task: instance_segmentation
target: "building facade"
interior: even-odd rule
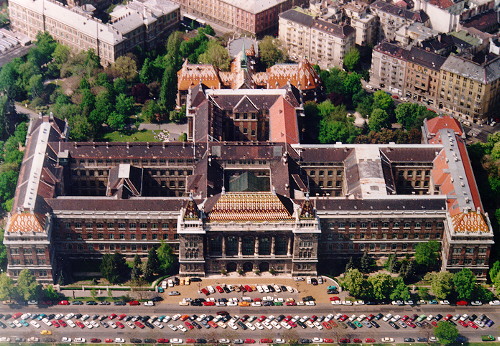
[[[85,259],[100,259],[104,253],[119,252],[130,258],[137,254],[145,257],[150,249],[164,242],[170,244],[179,257],[181,275],[198,276],[237,271],[273,271],[289,275],[314,275],[319,270],[329,271],[334,263],[367,252],[380,259],[392,253],[402,256],[414,254],[416,244],[432,240],[441,242],[442,270],[457,271],[465,267],[471,268],[481,281],[486,279],[493,235],[488,216],[483,210],[465,146],[460,123],[449,117],[440,117],[426,121],[423,130],[424,143],[411,145],[382,144],[378,145],[362,144],[308,145],[263,141],[167,143],[104,143],[67,141],[67,124],[56,118],[44,116],[31,122],[14,202],[5,230],[9,275],[15,279],[22,269],[30,269],[41,282],[53,282],[73,269],[72,264]]]
[[[353,1],[346,4],[343,8],[344,12],[350,20],[350,25],[356,30],[356,44],[360,46],[374,45],[376,43],[378,31],[378,22],[376,16],[368,12],[369,6],[365,3]]]
[[[133,1],[124,6],[119,6],[111,14],[112,22],[104,23],[98,19],[93,17],[91,12],[87,12],[81,7],[68,7],[55,0],[36,0],[32,1],[14,0],[9,2],[9,12],[12,29],[34,39],[39,32],[47,32],[52,35],[54,39],[76,51],[93,49],[100,58],[103,65],[108,65],[114,62],[116,58],[131,51],[136,47],[140,47],[146,50],[163,43],[169,33],[177,28],[180,18],[179,6],[167,0]]]
[[[295,6],[302,6],[306,4],[306,0],[285,0],[267,1],[251,0],[247,1],[239,0],[175,0],[181,7],[182,12],[198,17],[238,32],[249,33],[259,36],[275,33],[278,27],[278,15],[283,12]]]
[[[447,33],[456,30],[460,20],[460,17],[465,8],[466,1],[440,0],[416,0],[414,6],[414,10],[422,10],[429,16],[430,24],[433,29],[443,33]]]
[[[326,21],[307,13],[302,9],[291,9],[279,15],[279,38],[285,45],[290,55],[291,59],[297,60],[308,59],[312,64],[317,64],[324,69],[330,68],[335,66],[342,67],[345,54],[352,48],[355,47],[356,39],[356,32],[350,25],[344,24],[336,24]]]

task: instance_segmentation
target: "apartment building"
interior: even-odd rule
[[[275,33],[278,27],[278,15],[283,12],[295,6],[302,6],[307,4],[307,0],[275,0],[271,1],[249,0],[173,0],[180,5],[183,12],[219,25],[238,32],[249,33],[259,36]]]
[[[379,36],[378,34],[379,41],[386,40],[391,41],[395,40],[397,30],[401,28],[402,26],[414,23],[421,23],[427,26],[430,26],[429,16],[422,10],[413,11],[399,6],[393,3],[390,3],[382,0],[378,0],[370,5],[371,12],[378,17],[379,25]]]
[[[357,1],[352,1],[343,6],[344,12],[350,20],[350,25],[356,30],[356,44],[360,46],[366,46],[375,44],[377,37],[378,21],[375,15],[368,12],[369,8],[368,4]]]
[[[465,8],[466,1],[462,0],[416,0],[414,4],[414,10],[423,10],[429,17],[431,27],[435,30],[445,33],[456,30],[460,20],[460,17]]]
[[[287,11],[279,15],[279,38],[285,45],[288,50],[291,59],[298,60],[307,59],[313,64],[317,64],[324,69],[336,66],[342,68],[344,55],[355,45],[356,35],[354,28],[346,24],[335,24],[321,19],[308,13],[304,10],[296,8]]]
[[[439,109],[458,117],[466,121],[482,124],[487,122],[489,118],[498,114],[498,109],[500,98],[500,56],[490,53],[475,60],[461,56],[450,55],[442,66],[440,73],[441,86],[440,87]]]
[[[13,0],[8,2],[12,30],[22,33],[33,40],[39,32],[47,31],[59,42],[68,46],[76,51],[93,49],[101,59],[101,64],[108,65],[114,62],[116,58],[131,51],[136,47],[140,47],[146,50],[164,42],[168,34],[176,28],[180,20],[180,13],[179,6],[167,0],[132,1],[126,5],[117,7],[111,14],[111,23],[104,23],[79,7],[68,7],[54,0],[35,0],[29,1]]]
[[[406,63],[406,59],[407,51],[399,45],[387,42],[383,42],[375,47],[374,48],[372,54],[372,63],[370,71],[370,84],[377,87],[402,96],[405,85]]]

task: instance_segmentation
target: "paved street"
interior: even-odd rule
[[[28,312],[35,313],[59,313],[104,314],[108,315],[113,312],[118,314],[159,316],[167,314],[171,316],[177,314],[216,315],[217,311],[226,310],[232,315],[275,315],[296,315],[303,316],[335,314],[339,312],[350,315],[354,314],[358,315],[382,312],[402,315],[421,314],[470,314],[474,313],[478,315],[483,313],[495,321],[500,321],[500,308],[486,305],[478,307],[464,307],[433,305],[427,305],[416,307],[400,307],[387,305],[375,306],[334,306],[323,303],[313,307],[306,306],[288,307],[211,307],[173,306],[166,304],[160,304],[153,307],[139,306],[135,307],[127,306],[55,306],[47,308],[39,308],[28,306],[17,309],[12,309],[4,305],[0,306],[0,313]],[[290,330],[280,329],[247,331],[217,328],[191,330],[185,333],[178,331],[174,332],[167,327],[161,329],[157,328],[153,329],[131,329],[126,325],[125,329],[99,328],[95,329],[63,328],[46,327],[43,323],[41,329],[35,330],[32,326],[13,329],[9,328],[2,330],[2,336],[21,337],[39,336],[39,330],[48,329],[53,332],[52,338],[59,340],[63,337],[84,337],[88,339],[95,337],[100,339],[121,337],[127,340],[132,337],[139,338],[196,338],[219,339],[251,338],[257,341],[262,338],[282,338],[286,339],[309,338],[317,337],[339,339],[344,337],[364,339],[368,337],[374,338],[379,342],[382,337],[394,337],[396,342],[402,342],[404,338],[409,337],[415,338],[432,336],[432,327],[426,328],[410,328],[395,330],[380,319],[380,328],[343,329],[339,327],[329,330],[303,329],[299,327]],[[487,328],[475,330],[458,326],[460,333],[471,341],[480,341],[480,335],[490,334],[500,336],[496,323],[492,328]],[[180,321],[175,321],[175,326],[183,323]]]

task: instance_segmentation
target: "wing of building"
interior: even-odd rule
[[[137,254],[145,257],[149,250],[163,242],[170,244],[179,256],[180,275],[208,275],[228,271],[275,271],[282,274],[311,275],[320,270],[329,270],[351,256],[367,252],[377,257],[385,257],[392,253],[402,256],[411,255],[418,243],[436,240],[441,243],[442,269],[455,271],[468,266],[482,280],[486,279],[493,235],[488,216],[483,210],[459,123],[448,116],[425,121],[423,143],[410,145],[384,144],[377,145],[363,144],[305,145],[288,143],[278,135],[274,142],[260,141],[173,143],[103,143],[67,141],[67,124],[56,118],[45,116],[31,122],[14,203],[5,231],[9,275],[15,279],[23,268],[32,270],[40,281],[51,282],[72,268],[72,263],[87,259],[97,259],[106,253],[120,252],[130,258]],[[252,95],[225,98],[214,90],[208,94],[224,110],[223,102],[237,102],[243,107],[253,107]],[[285,98],[278,96],[275,102],[283,103]]]

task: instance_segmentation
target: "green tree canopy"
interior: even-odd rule
[[[113,254],[104,254],[101,262],[100,269],[101,273],[109,282],[113,284],[121,282],[128,276],[129,272],[129,268],[126,264],[125,257],[117,252]]]
[[[349,51],[345,54],[343,64],[344,62],[344,65],[348,71],[353,71],[357,66],[359,62],[360,58],[360,54],[358,49],[354,47],[351,47]]]
[[[109,114],[107,121],[107,124],[112,128],[117,130],[121,130],[125,128],[127,117],[125,114],[119,113],[115,111],[114,111]]]
[[[0,300],[9,300],[14,299],[17,295],[16,288],[13,281],[6,273],[2,273],[1,275],[0,273]]]
[[[162,242],[159,248],[156,250],[159,262],[159,266],[160,270],[163,274],[167,274],[170,273],[174,266],[177,260],[177,257],[176,257],[172,248],[168,243]]]
[[[157,251],[155,248],[151,248],[148,253],[148,256],[144,272],[144,277],[147,281],[151,281],[153,279],[154,275],[160,273],[160,262]]]
[[[387,299],[390,295],[393,289],[393,281],[392,277],[388,274],[380,273],[375,275],[368,278],[368,280],[371,284],[373,288],[373,294],[374,298],[378,300],[382,300]]]
[[[373,108],[375,109],[379,108],[385,111],[389,114],[393,114],[394,108],[394,99],[389,95],[385,92],[381,90],[377,90],[373,95]]]
[[[227,49],[222,46],[219,42],[213,40],[208,42],[207,49],[204,53],[200,54],[199,58],[199,62],[205,64],[210,64],[221,70],[225,71],[229,70],[230,64],[230,58]]]
[[[390,126],[390,118],[388,114],[385,110],[378,108],[374,108],[369,118],[368,125],[368,126],[371,131],[375,131],[377,132],[381,130],[383,128],[389,128]]]
[[[176,102],[177,90],[177,71],[171,66],[167,66],[164,72],[162,80],[160,92],[159,105],[168,111],[172,110],[175,106]]]
[[[360,271],[364,273],[368,273],[373,272],[376,266],[376,263],[374,259],[367,253],[369,252],[364,252],[360,260]]]
[[[117,112],[124,115],[128,117],[134,113],[134,100],[132,96],[127,96],[126,94],[122,93],[116,97],[115,106],[116,112]]]
[[[423,125],[423,120],[432,118],[436,116],[435,112],[430,111],[424,106],[413,103],[400,103],[395,110],[396,118],[397,122],[401,124],[405,129],[409,130],[415,128],[419,128]]]
[[[41,285],[37,282],[35,277],[31,271],[27,269],[23,269],[19,274],[17,281],[17,291],[21,299],[23,299],[27,301],[32,300],[37,300],[41,297],[42,289]]]
[[[390,299],[393,300],[399,300],[406,301],[410,299],[410,293],[408,287],[405,283],[403,279],[404,278],[399,277],[394,279],[393,285],[394,287],[391,293],[390,294]]]
[[[259,52],[262,62],[265,62],[266,67],[270,67],[278,63],[284,62],[286,59],[286,54],[281,45],[280,41],[271,36],[266,36],[259,42]]]
[[[450,323],[447,321],[439,321],[437,325],[434,329],[434,334],[441,344],[445,344],[445,345],[453,343],[459,335],[459,332],[455,324]]]
[[[448,299],[450,295],[453,291],[453,274],[445,271],[443,272],[439,272],[432,275],[431,284],[431,289],[434,295],[439,299]]]
[[[137,65],[135,60],[128,56],[119,56],[111,66],[111,70],[113,74],[116,78],[122,78],[126,81],[131,82],[137,77],[138,73]]]
[[[476,285],[476,277],[472,271],[468,268],[464,268],[458,272],[453,275],[453,281],[456,293],[459,299],[471,299],[473,295]]]
[[[415,248],[415,259],[416,263],[426,268],[426,269],[433,268],[437,265],[439,257],[440,243],[432,239],[431,241],[420,243],[419,242]]]
[[[363,281],[365,281],[364,275],[357,269],[350,269],[348,270],[347,270],[342,281],[342,284],[345,289],[349,291],[350,295],[354,296],[355,297],[359,297],[361,292],[362,284],[363,286]]]

